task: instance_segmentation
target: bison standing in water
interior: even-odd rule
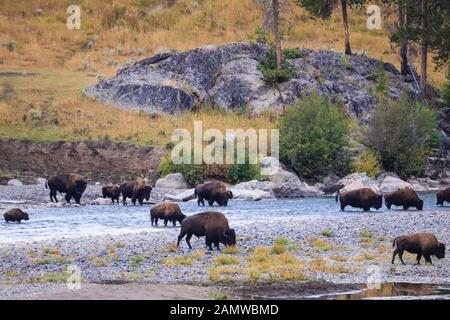
[[[441,190],[436,194],[437,201],[437,205],[444,205],[444,202],[450,202],[450,188],[445,188],[447,189]]]
[[[10,222],[16,222],[21,223],[21,220],[29,221],[29,217],[28,213],[24,212],[21,209],[15,208],[8,211],[4,214],[4,218],[7,223]]]
[[[335,198],[336,202],[340,201],[341,210],[344,210],[347,205],[357,208],[361,208],[365,211],[369,211],[371,207],[372,207],[378,210],[382,207],[382,195],[376,194],[372,189],[368,188],[363,188],[355,190],[340,193],[340,192],[337,193]]]
[[[175,203],[168,202],[164,202],[151,208],[150,212],[151,224],[153,226],[154,222],[156,227],[158,223],[158,219],[164,220],[164,225],[167,226],[168,221],[172,221],[174,227],[177,221],[181,224],[186,217],[181,211],[180,207]]]
[[[398,254],[401,262],[404,266],[403,255],[404,251],[411,252],[409,253],[417,254],[417,264],[419,264],[423,255],[425,257],[425,261],[432,264],[431,255],[435,255],[439,259],[445,258],[445,243],[439,243],[435,235],[431,233],[417,233],[413,234],[404,236],[400,236],[394,239],[393,244],[394,250],[391,263],[393,264],[396,256]]]
[[[409,188],[404,188],[393,192],[385,194],[385,203],[387,208],[390,209],[392,205],[398,206],[402,206],[404,210],[408,210],[409,207],[416,207],[417,210],[423,210],[423,200],[419,199],[415,191]]]
[[[120,187],[122,194],[123,200],[123,204],[126,205],[126,197],[131,198],[133,205],[136,205],[136,201],[138,201],[140,205],[143,205],[143,201],[144,199],[148,201],[150,199],[150,195],[152,190],[152,187],[148,185],[144,178],[139,178],[135,181],[124,182]]]
[[[199,238],[205,235],[206,239],[206,246],[212,251],[212,243],[220,251],[219,242],[227,246],[236,244],[236,237],[234,229],[230,229],[227,218],[221,212],[205,212],[190,216],[183,220],[180,233],[178,237],[177,246],[179,246],[180,242],[186,234],[186,241],[190,249],[192,249],[190,242],[190,240],[193,234]]]
[[[204,198],[208,201],[209,206],[212,206],[216,202],[221,206],[227,206],[228,200],[233,198],[233,193],[227,190],[225,185],[221,182],[208,182],[203,184],[197,185],[195,189],[195,194],[198,198],[197,202],[200,207],[200,203],[205,207]]]
[[[120,186],[106,186],[102,188],[102,192],[103,198],[107,198],[107,197],[112,199],[112,205],[116,201],[118,205],[121,192]]]
[[[45,187],[50,189],[50,199],[53,203],[53,201],[58,202],[57,197],[56,199],[57,192],[65,193],[65,199],[69,204],[72,197],[74,198],[77,204],[80,204],[81,197],[87,186],[87,182],[79,175],[74,173],[66,174],[51,177],[46,181]]]

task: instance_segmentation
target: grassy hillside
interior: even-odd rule
[[[17,137],[40,140],[102,138],[125,140],[143,144],[154,144],[164,146],[170,139],[170,134],[175,127],[192,127],[192,119],[203,119],[207,127],[273,127],[270,115],[254,119],[243,115],[209,111],[201,114],[185,113],[178,120],[167,116],[151,116],[137,112],[120,110],[97,103],[84,97],[79,93],[81,88],[98,81],[98,77],[111,77],[117,68],[159,51],[168,49],[185,50],[203,45],[253,40],[256,27],[260,25],[262,20],[260,9],[253,0],[177,0],[124,0],[120,1],[100,0],[0,0],[0,66],[0,71],[22,71],[35,72],[39,75],[27,77],[0,77],[0,136]],[[338,14],[329,21],[310,20],[302,9],[294,5],[285,8],[284,35],[284,47],[303,47],[342,51],[343,47],[341,22]],[[390,45],[385,30],[366,30],[366,18],[363,11],[353,10],[351,14],[351,39],[354,52],[364,52],[370,56],[399,65],[399,60],[394,49]],[[65,26],[67,5],[77,3],[82,9],[81,30],[68,30]],[[433,85],[440,86],[444,79],[444,72],[434,72],[430,63],[430,78]],[[89,42],[95,42],[93,48],[87,49]]]

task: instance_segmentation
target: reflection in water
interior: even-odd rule
[[[398,283],[397,283],[382,283],[380,289],[368,289],[356,292],[337,295],[330,298],[338,300],[352,300],[386,298],[393,297],[391,298],[400,297],[422,297],[426,298],[428,296],[441,296],[438,298],[443,298],[450,299],[450,287],[442,287],[437,285],[427,284]]]

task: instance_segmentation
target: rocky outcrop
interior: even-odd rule
[[[314,51],[307,49],[298,49],[297,57],[289,60],[294,66],[295,75],[293,79],[280,84],[277,89],[265,84],[257,67],[267,49],[265,45],[253,43],[232,43],[218,46],[211,45],[184,52],[166,52],[157,54],[118,71],[115,77],[87,88],[83,92],[87,95],[101,101],[117,106],[155,112],[160,111],[172,114],[180,110],[189,110],[199,104],[212,103],[226,110],[235,110],[247,105],[255,114],[267,108],[281,110],[284,105],[293,103],[308,93],[315,91],[323,95],[339,97],[345,104],[348,114],[364,121],[378,100],[371,92],[377,84],[379,70],[383,67],[386,72],[390,89],[388,95],[397,100],[402,93],[414,96],[418,94],[412,83],[406,81],[393,65],[363,56],[344,56],[340,53],[328,51]]]
[[[163,178],[158,179],[155,184],[155,187],[159,188],[178,189],[185,189],[189,188],[188,184],[183,177],[184,176],[180,173],[172,173],[174,174],[169,174]]]

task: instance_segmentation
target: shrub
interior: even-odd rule
[[[378,175],[381,171],[381,167],[380,162],[378,155],[374,152],[370,150],[366,150],[357,156],[357,158],[353,161],[352,166],[354,172],[366,172],[369,176],[374,177]]]
[[[442,90],[442,94],[444,101],[445,105],[448,107],[450,107],[450,64],[449,62],[448,69],[446,78],[446,82]]]
[[[345,154],[344,149],[348,144],[348,128],[347,121],[336,106],[332,104],[328,98],[314,94],[303,99],[297,103],[297,105],[288,107],[284,115],[281,116],[279,125],[280,131],[280,157],[283,162],[300,175],[306,177],[315,178],[323,176],[330,172],[343,173],[347,173],[350,161],[348,155]]]
[[[257,65],[257,69],[262,73],[264,82],[270,85],[275,86],[279,83],[287,81],[293,77],[294,77],[294,66],[283,56],[282,66],[281,70],[277,68],[276,59],[276,49],[272,44],[267,51],[261,62]]]
[[[369,121],[369,127],[367,133],[367,139],[369,144],[378,154],[384,169],[390,171],[394,171],[403,178],[408,178],[413,175],[416,176],[420,175],[426,162],[427,157],[431,152],[433,140],[435,133],[436,121],[435,114],[429,109],[403,96],[399,101],[385,100],[376,106]]]

